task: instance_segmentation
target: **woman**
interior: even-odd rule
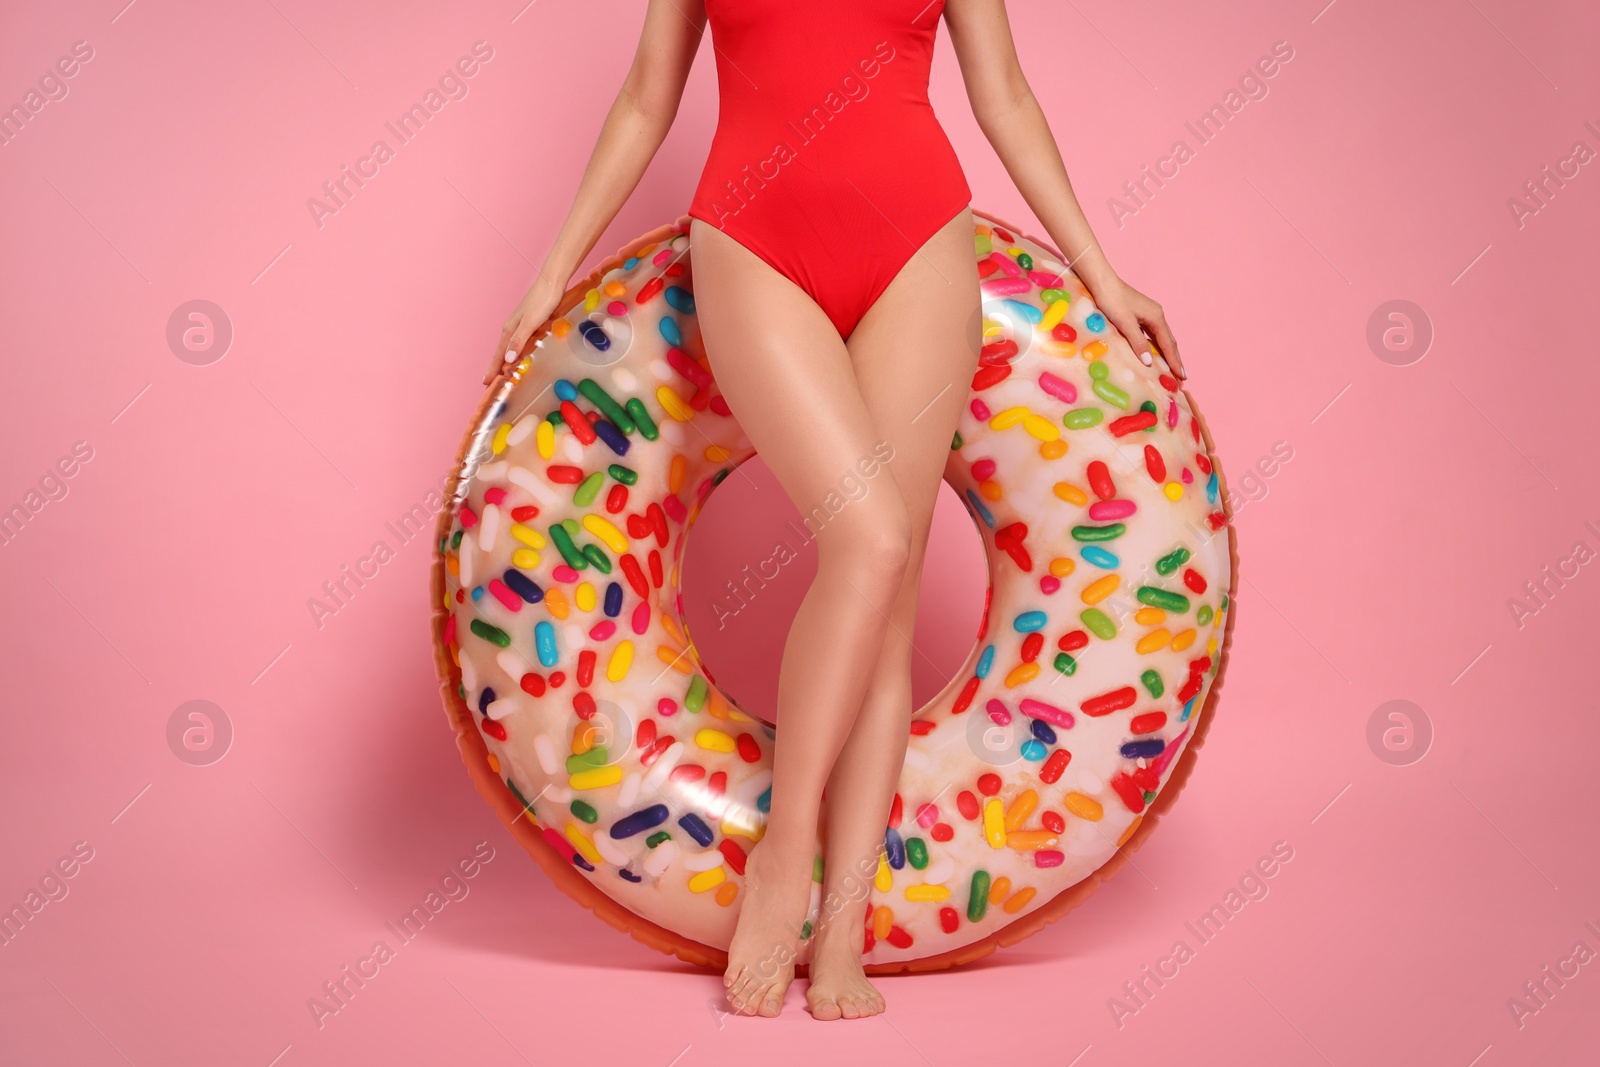
[[[819,568],[788,635],[779,681],[780,721],[806,723],[777,743],[768,826],[746,867],[746,888],[723,982],[737,1012],[775,1016],[781,1011],[807,909],[820,819],[825,816],[824,907],[810,946],[808,1004],[817,1019],[866,1017],[883,1011],[884,1000],[862,972],[863,884],[875,870],[911,719],[911,645],[926,538],[950,443],[981,345],[980,297],[967,183],[926,97],[939,15],[947,22],[976,119],[1023,195],[1111,321],[1149,364],[1149,336],[1181,376],[1175,344],[1158,305],[1117,278],[1093,239],[1042,113],[1018,65],[1003,0],[650,0],[635,60],[606,121],[568,216],[537,279],[507,321],[490,373],[513,359],[554,310],[570,278],[631,192],[669,130],[707,20],[711,22],[721,102],[718,129],[690,211],[697,316],[717,384],[757,450],[802,513],[809,512],[869,455],[893,457],[866,494],[829,519],[816,535]]]

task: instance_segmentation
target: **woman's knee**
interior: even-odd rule
[[[819,541],[819,568],[836,570],[846,574],[854,582],[870,585],[874,599],[893,599],[910,565],[914,546],[914,531],[908,512],[899,500],[886,501],[864,510],[847,524],[838,524],[828,532],[834,535]]]

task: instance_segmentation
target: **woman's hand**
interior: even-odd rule
[[[489,369],[484,378],[484,384],[488,385],[504,367],[516,361],[533,331],[546,322],[555,310],[564,291],[551,281],[549,275],[542,272],[532,285],[506,321]]]
[[[1177,345],[1160,305],[1116,276],[1108,282],[1090,290],[1099,311],[1122,333],[1139,357],[1147,366],[1152,365],[1151,343],[1179,380],[1187,377],[1179,355]]]

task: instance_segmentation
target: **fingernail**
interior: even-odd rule
[[[1147,351],[1139,353],[1141,360],[1145,366],[1150,366],[1154,363],[1151,354]]]

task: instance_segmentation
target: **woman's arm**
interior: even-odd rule
[[[570,279],[635,188],[673,123],[705,24],[704,0],[650,0],[633,64],[607,116],[568,214],[533,284],[506,321],[484,384],[488,383],[505,364],[515,361],[533,331],[543,324],[556,307]]]
[[[1120,330],[1147,364],[1151,340],[1177,376],[1186,378],[1175,341],[1159,305],[1121,280],[1109,264],[1076,198],[1059,151],[1045,117],[1026,80],[1017,59],[1004,0],[948,0],[944,13],[976,120],[1023,197],[1089,290],[1102,313]]]

